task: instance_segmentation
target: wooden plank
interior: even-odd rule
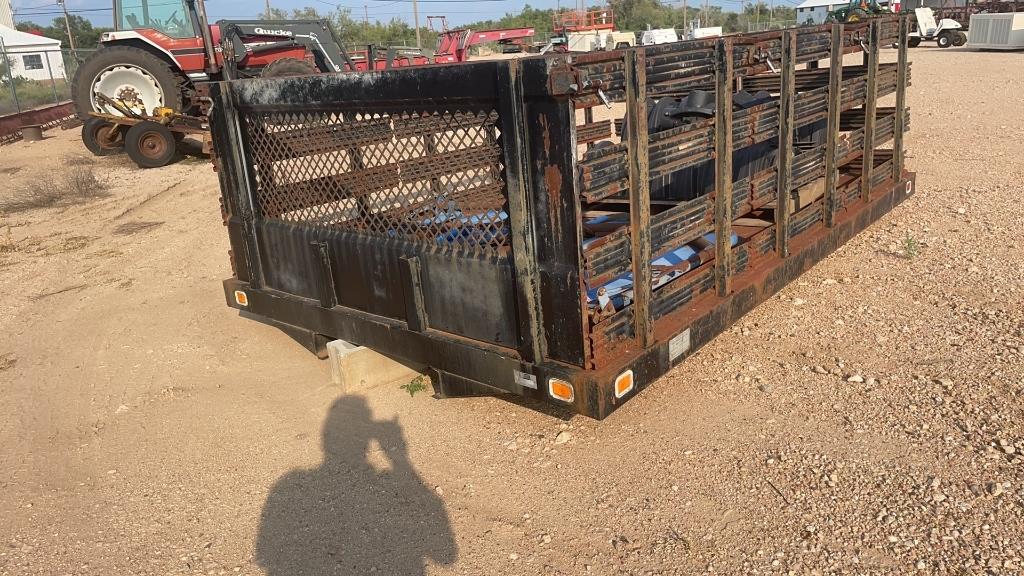
[[[651,289],[651,236],[650,223],[651,211],[649,181],[649,150],[646,96],[646,73],[644,51],[628,49],[625,53],[625,73],[626,107],[629,149],[628,158],[631,244],[633,283],[634,334],[640,345],[646,348],[653,343],[653,324],[650,313]]]
[[[864,107],[865,118],[862,173],[861,180],[861,197],[866,201],[870,200],[871,182],[871,175],[873,170],[875,145],[874,139],[876,119],[878,74],[879,44],[879,23],[876,19],[869,23],[867,51],[865,54],[867,70],[866,91]]]
[[[906,117],[906,94],[908,70],[908,47],[909,15],[900,16],[897,44],[898,43],[897,75],[893,149],[892,172],[893,182],[899,181],[902,175],[905,155],[904,146],[904,136]]]
[[[781,82],[779,108],[778,159],[775,217],[776,252],[781,258],[789,255],[789,229],[790,197],[792,174],[794,119],[796,44],[796,34],[792,31],[785,31],[782,36],[781,69]]]
[[[832,227],[834,223],[836,186],[838,177],[837,155],[840,115],[842,104],[843,68],[842,64],[843,54],[843,24],[835,22],[832,26],[832,42],[830,58],[830,73],[829,78],[827,134],[825,154],[824,222],[827,227]]]
[[[721,38],[716,45],[716,72],[715,76],[716,98],[715,139],[716,161],[715,184],[715,225],[716,235],[715,258],[715,285],[719,296],[727,296],[731,291],[731,242],[733,150],[732,135],[733,55],[732,39]]]

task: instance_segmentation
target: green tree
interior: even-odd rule
[[[75,42],[75,47],[81,49],[97,48],[101,34],[112,30],[112,28],[94,27],[90,21],[78,15],[70,15],[68,20]],[[31,22],[20,22],[15,25],[18,30],[37,34],[62,41],[61,47],[65,49],[70,48],[70,44],[66,30],[64,16],[53,18],[51,25],[43,27]]]

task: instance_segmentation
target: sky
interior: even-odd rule
[[[523,0],[418,0],[421,27],[427,25],[426,15],[446,15],[451,26],[488,19],[496,19],[507,13],[518,13],[524,5]],[[413,21],[412,0],[270,0],[273,7],[288,10],[310,6],[327,13],[338,7],[350,9],[353,18],[362,19],[365,13],[370,20],[386,21],[397,17],[412,25]],[[208,0],[206,4],[210,20],[227,19],[252,19],[264,10],[264,0]],[[43,24],[48,24],[63,13],[55,0],[9,0],[14,8],[16,22],[28,20]],[[112,0],[66,0],[69,11],[87,18],[96,26],[112,26]],[[576,0],[533,0],[529,4],[535,8],[555,8],[559,6],[573,7]],[[742,0],[714,0],[711,4],[718,5],[739,5]],[[675,0],[667,3],[682,5],[682,0]],[[691,4],[697,4],[702,0],[690,0]]]
[[[498,18],[508,12],[518,13],[524,5],[523,0],[418,0],[420,25],[427,26],[426,15],[445,15],[452,26],[492,18]],[[328,14],[337,7],[350,9],[353,18],[363,19],[365,13],[371,21],[375,20],[386,21],[396,17],[413,24],[412,0],[270,0],[273,7],[288,10],[310,6]],[[206,5],[210,20],[215,21],[222,18],[233,19],[252,19],[264,10],[264,0],[207,0]],[[63,13],[55,0],[10,0],[15,11],[15,21],[29,20],[46,24]],[[69,11],[87,18],[96,26],[112,26],[112,0],[67,0]],[[533,0],[529,4],[536,8],[553,8],[559,5],[559,0]],[[573,6],[573,0],[561,1],[564,6]]]

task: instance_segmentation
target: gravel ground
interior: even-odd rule
[[[12,214],[0,223],[0,508],[0,575],[171,574],[857,574],[1019,574],[1024,566],[1024,303],[1024,250],[1018,238],[1024,219],[1024,163],[1019,158],[1024,132],[1024,54],[915,48],[907,163],[918,173],[918,193],[603,422],[549,414],[493,397],[442,401],[387,385],[347,398],[330,386],[327,367],[275,330],[240,318],[224,305],[219,280],[229,275],[226,235],[219,220],[216,177],[202,160],[189,160],[158,171],[134,171],[123,158],[86,159],[75,134],[59,132],[44,143],[11,145],[0,151],[1,197],[34,181],[59,180],[72,162],[93,169],[109,187],[109,196],[76,205]]]

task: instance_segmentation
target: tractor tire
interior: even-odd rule
[[[148,104],[171,108],[177,111],[183,111],[183,95],[179,77],[166,62],[148,51],[137,47],[120,45],[101,48],[88,57],[77,69],[72,80],[71,93],[78,116],[84,120],[89,118],[88,113],[94,111],[121,115],[111,107],[103,106],[94,99],[94,85],[104,80],[105,75],[114,72],[124,74],[129,82],[134,78],[140,85],[137,93],[146,92],[152,102],[146,103],[139,106],[130,106],[133,110],[147,114],[153,114]],[[130,96],[133,89],[122,86],[121,93],[105,94],[114,99]]]
[[[936,39],[936,43],[939,48],[950,48],[953,44],[953,38],[951,33],[947,32],[941,32]]]
[[[954,47],[960,47],[967,43],[967,36],[963,31],[958,31],[953,34],[953,43]]]
[[[295,58],[283,58],[272,62],[262,69],[260,73],[261,78],[286,77],[319,74],[320,70],[313,65],[306,61]]]
[[[868,19],[868,13],[861,9],[857,8],[849,12],[846,18],[845,22],[850,23],[859,22]]]
[[[171,131],[165,126],[156,122],[148,121],[143,121],[130,127],[125,137],[125,150],[130,158],[141,168],[155,168],[167,165],[176,155],[177,142]]]
[[[101,118],[89,117],[84,123],[82,129],[82,139],[85,146],[94,156],[107,156],[123,152],[125,134],[121,127]]]
[[[921,41],[920,37],[911,37],[908,41],[908,47],[911,48],[915,48],[921,45]]]

